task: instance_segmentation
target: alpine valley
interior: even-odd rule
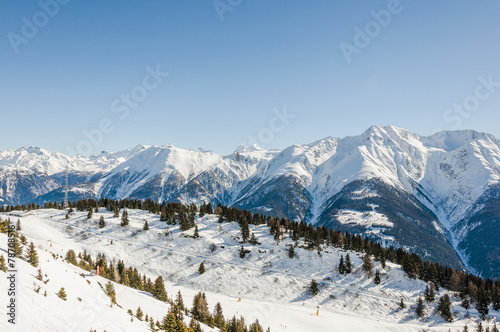
[[[63,202],[65,193],[65,178],[68,171],[69,199],[73,201],[84,198],[135,199],[201,204],[206,203],[227,205],[266,215],[285,217],[352,233],[368,235],[387,246],[401,247],[430,260],[456,268],[464,268],[485,278],[500,279],[500,144],[500,140],[492,135],[469,130],[441,132],[425,137],[392,126],[380,127],[373,126],[360,135],[341,138],[328,137],[309,144],[294,145],[284,149],[263,150],[256,146],[241,146],[231,155],[222,155],[204,150],[188,150],[171,146],[140,146],[115,153],[103,152],[96,156],[87,157],[79,156],[70,157],[38,148],[22,148],[0,152],[0,205],[44,204],[49,201]]]

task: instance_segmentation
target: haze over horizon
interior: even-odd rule
[[[422,2],[408,1],[364,1],[353,3],[275,1],[271,3],[235,2],[229,7],[216,7],[213,2],[182,1],[118,2],[44,0],[37,2],[0,2],[0,69],[0,108],[8,125],[3,126],[0,150],[35,146],[69,155],[79,152],[84,155],[97,154],[101,151],[119,151],[138,144],[153,145],[171,144],[188,149],[204,148],[223,154],[231,153],[240,144],[282,148],[298,143],[304,144],[329,136],[340,137],[358,135],[372,125],[393,125],[427,137],[437,130],[473,129],[500,137],[500,70],[497,64],[500,47],[498,41],[500,3],[490,0],[479,5],[465,1]]]

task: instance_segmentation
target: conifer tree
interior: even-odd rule
[[[163,319],[161,326],[162,329],[166,331],[171,331],[176,332],[177,330],[177,322],[175,317],[171,310],[169,311],[165,317]]]
[[[92,219],[92,214],[93,216],[92,212],[92,208],[89,208],[87,216],[87,219]]]
[[[143,320],[143,313],[140,307],[141,306],[139,306],[136,311],[136,318],[141,321]]]
[[[118,218],[119,216],[119,211],[118,206],[115,206],[113,210],[114,214],[113,215],[114,218]]]
[[[317,295],[319,293],[318,284],[316,281],[316,280],[313,279],[310,284],[309,288],[309,292],[313,295]]]
[[[6,272],[7,271],[7,267],[5,263],[5,259],[3,255],[0,255],[0,270],[4,272]]]
[[[241,246],[241,248],[239,252],[240,258],[243,259],[245,257],[246,253],[246,252],[243,246]]]
[[[27,252],[28,261],[32,266],[37,267],[38,265],[38,256],[34,246],[33,242],[31,242],[28,248],[28,254]]]
[[[243,242],[247,242],[250,237],[250,233],[249,226],[248,222],[244,221],[241,225],[241,233]]]
[[[367,253],[363,258],[363,269],[370,277],[373,273],[373,265],[372,263],[370,254]]]
[[[251,332],[264,332],[262,327],[257,319],[255,322],[250,325],[248,331]]]
[[[181,309],[179,310],[184,310],[186,309],[184,304],[182,295],[180,289],[177,294],[175,304]]]
[[[340,274],[342,275],[346,273],[346,269],[344,261],[344,258],[342,254],[340,260],[338,268],[339,275]]]
[[[485,319],[489,312],[489,307],[488,309],[489,304],[489,300],[485,290],[484,286],[481,286],[478,291],[477,297],[476,308],[480,314],[483,320]]]
[[[105,226],[105,220],[103,216],[101,214],[99,221],[99,225],[98,223],[99,228],[104,228]]]
[[[201,275],[205,273],[205,270],[204,263],[202,262],[199,267],[198,269],[198,273]]]
[[[27,245],[27,238],[23,235],[25,234],[21,234],[20,237],[19,236],[22,245],[25,246]]]
[[[193,308],[192,306],[191,312],[194,318],[203,323],[207,323],[209,320],[211,316],[209,311],[205,293],[199,292],[199,293],[195,295],[193,302]]]
[[[189,332],[202,332],[201,326],[199,322],[195,319],[192,316],[189,326]]]
[[[18,232],[22,230],[21,225],[20,219],[17,220],[16,231]]]
[[[155,281],[154,283],[153,296],[158,299],[164,302],[167,302],[168,299],[166,290],[165,290],[162,276],[159,276]]]
[[[482,322],[478,322],[476,329],[476,332],[484,332],[483,325],[482,327]]]
[[[252,245],[256,245],[260,244],[260,243],[254,233],[252,231],[251,236],[249,242]]]
[[[149,226],[147,221],[145,221],[143,226],[143,230],[145,231],[149,230]]]
[[[380,273],[379,270],[376,270],[375,276],[374,278],[374,282],[377,286],[378,285],[381,283]]]
[[[346,254],[345,265],[345,272],[346,274],[350,274],[352,271],[352,265],[349,254]]]
[[[424,311],[425,307],[423,301],[421,297],[419,297],[417,301],[416,313],[419,318],[420,318],[424,317],[425,313]]]
[[[15,256],[19,258],[22,256],[23,252],[23,246],[21,242],[18,237],[18,233],[16,232],[14,237],[13,238],[13,249]]]
[[[437,311],[443,318],[445,320],[448,322],[452,322],[453,321],[453,317],[451,311],[451,302],[449,296],[446,294],[440,298],[438,304]]]
[[[499,311],[500,309],[500,288],[499,286],[495,286],[493,289],[492,294],[493,292],[492,296],[493,308],[495,311]]]
[[[499,329],[498,329],[495,321],[493,328],[492,327],[492,332],[499,332]]]
[[[62,300],[66,301],[67,299],[67,295],[63,287],[59,290],[58,294],[58,298],[59,296]]]
[[[401,298],[400,305],[399,304],[400,308],[401,309],[405,309],[405,307],[406,307],[404,303],[403,298]]]
[[[225,320],[223,314],[222,306],[221,305],[218,301],[214,309],[214,315],[213,313],[214,318],[215,326],[223,331],[225,330],[226,325]]]
[[[288,257],[292,259],[296,256],[295,255],[294,247],[292,244],[289,248],[288,253]]]
[[[123,227],[128,225],[129,224],[128,213],[126,210],[122,213],[121,226]]]
[[[196,224],[194,234],[194,238],[196,238],[196,239],[200,237],[199,234],[198,226]]]
[[[116,294],[113,283],[109,281],[108,281],[105,286],[105,291],[107,296],[110,298],[111,302],[111,306],[114,304],[116,304]]]

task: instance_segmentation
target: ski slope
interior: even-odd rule
[[[196,220],[201,238],[192,239],[193,229],[181,233],[177,227],[160,222],[158,216],[145,211],[129,210],[130,226],[120,227],[120,218],[113,218],[111,213],[102,208],[91,220],[86,220],[86,212],[74,212],[67,221],[63,210],[38,210],[12,217],[21,221],[22,233],[37,246],[40,259],[40,267],[50,281],[45,285],[35,279],[37,269],[19,260],[19,321],[18,330],[88,331],[91,327],[100,331],[149,331],[148,325],[130,317],[126,311],[131,308],[134,313],[139,304],[144,312],[160,321],[168,310],[168,304],[159,302],[146,293],[116,284],[118,307],[110,308],[108,299],[101,288],[107,281],[53,257],[52,253],[63,257],[69,248],[79,252],[85,249],[95,258],[98,253],[104,253],[109,261],[122,259],[127,266],[132,266],[153,279],[160,275],[165,279],[167,292],[171,298],[180,290],[188,307],[197,292],[205,290],[210,310],[220,301],[226,319],[242,315],[248,324],[258,319],[264,328],[270,327],[272,331],[418,331],[424,328],[436,331],[456,330],[478,318],[474,308],[470,310],[471,318],[465,318],[466,313],[452,297],[455,322],[449,324],[432,314],[436,304],[427,305],[427,319],[417,320],[412,307],[425,288],[425,282],[408,279],[396,265],[388,263],[384,270],[375,262],[375,269],[381,270],[382,284],[376,285],[361,269],[361,258],[355,253],[350,253],[355,272],[346,276],[339,275],[336,270],[340,256],[347,254],[329,246],[320,252],[296,248],[296,258],[288,259],[288,245],[293,243],[287,236],[277,244],[269,234],[267,226],[249,226],[262,244],[256,246],[244,245],[251,252],[243,259],[239,258],[240,234],[238,223],[217,223],[217,216],[207,215]],[[320,282],[320,293],[313,297],[306,289],[313,278]],[[63,301],[55,294],[64,286],[69,300]],[[6,234],[0,234],[0,249],[5,256]],[[99,230],[97,223],[102,214],[107,226]],[[203,261],[207,272],[199,276],[197,269]],[[6,289],[6,278],[0,278],[0,289]],[[0,323],[1,330],[10,327],[4,318]],[[402,297],[407,306],[404,310],[399,309],[399,302]],[[42,286],[39,294],[34,291],[34,282]],[[142,231],[143,222],[148,221],[149,231]],[[498,320],[500,315],[492,311],[492,315]],[[215,252],[210,249],[211,243],[216,245]],[[212,331],[207,326],[203,331]],[[46,289],[47,297],[42,296]]]

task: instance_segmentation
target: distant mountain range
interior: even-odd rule
[[[71,157],[37,148],[24,148],[0,152],[0,204],[17,205],[31,202],[62,201],[64,197],[64,180],[67,166],[69,168],[70,200],[83,198],[148,199],[200,204],[206,202],[235,206],[255,212],[305,221],[349,232],[366,234],[388,245],[406,248],[432,260],[455,267],[467,267],[470,271],[486,277],[500,278],[500,153],[500,140],[492,135],[469,130],[459,131],[446,131],[425,137],[392,126],[378,127],[373,126],[360,135],[341,138],[330,137],[308,144],[291,146],[282,150],[263,150],[255,146],[241,146],[229,156],[202,150],[187,150],[170,146],[140,146],[116,153],[103,153],[90,157]]]

